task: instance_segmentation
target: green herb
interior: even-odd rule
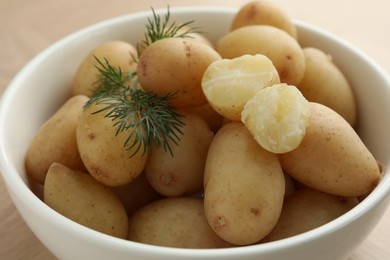
[[[181,121],[181,117],[169,103],[170,99],[174,98],[174,92],[163,96],[159,96],[150,91],[145,91],[137,87],[137,80],[136,73],[124,73],[118,68],[112,67],[106,58],[103,62],[95,57],[98,63],[97,68],[100,73],[101,78],[99,82],[100,84],[91,99],[85,104],[84,109],[93,104],[102,105],[102,108],[92,113],[95,114],[105,112],[105,117],[110,118],[113,122],[113,127],[117,127],[116,135],[129,131],[129,134],[124,144],[125,149],[129,150],[133,150],[131,157],[141,151],[144,156],[147,148],[158,147],[162,147],[173,155],[170,143],[178,144],[184,123]],[[128,86],[130,80],[135,82]]]
[[[144,48],[157,41],[166,38],[170,38],[174,37],[183,38],[187,37],[192,38],[191,33],[204,33],[197,27],[192,27],[194,28],[189,27],[195,21],[190,21],[183,23],[174,22],[170,23],[170,10],[168,5],[167,12],[164,17],[164,20],[162,21],[160,16],[158,16],[153,8],[151,8],[153,14],[153,18],[148,18],[148,24],[145,25],[147,30],[144,36],[144,40],[137,49]],[[187,25],[189,28],[187,29]]]
[[[174,93],[169,93],[163,96],[159,96],[150,91],[144,91],[138,87],[138,81],[136,72],[128,72],[122,71],[120,67],[113,67],[106,58],[102,61],[95,57],[97,63],[96,67],[100,75],[100,77],[93,95],[89,101],[85,104],[84,109],[94,104],[103,106],[92,114],[105,113],[105,118],[110,118],[113,122],[113,127],[116,127],[116,136],[124,132],[129,132],[126,140],[124,144],[125,149],[134,151],[130,156],[133,156],[141,151],[144,156],[148,148],[157,147],[162,147],[172,155],[172,149],[170,144],[178,144],[181,135],[183,134],[181,130],[184,124],[181,120],[182,116],[176,112],[174,107],[169,104],[169,100],[176,97]],[[140,55],[140,47],[145,48],[154,42],[165,38],[178,37],[191,37],[190,33],[203,33],[197,28],[188,27],[193,21],[182,23],[170,22],[170,11],[168,6],[164,19],[157,15],[152,7],[152,18],[148,18],[148,24],[146,24],[146,31],[143,42],[137,46],[138,57],[131,56],[136,63]]]
[[[94,67],[98,70],[99,74],[99,79],[96,83],[97,85],[93,93],[93,96],[101,96],[107,93],[112,93],[122,89],[127,86],[128,82],[134,79],[134,83],[137,83],[136,79],[137,77],[136,71],[132,72],[122,72],[120,67],[116,68],[111,66],[108,60],[104,57],[104,63],[95,56],[94,57],[98,64],[98,65]]]

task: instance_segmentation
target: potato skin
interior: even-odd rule
[[[201,33],[194,32],[190,33],[187,33],[186,35],[186,39],[191,40],[198,41],[211,47],[214,48],[214,46],[212,42],[203,34]],[[189,30],[194,29],[189,26],[184,26],[178,30],[176,34],[176,37],[180,37],[179,35],[189,31]]]
[[[202,201],[197,199],[185,197],[179,198],[168,198],[156,201],[142,208],[136,212],[130,217],[129,228],[129,240],[149,244],[169,247],[190,248],[223,248],[231,245],[224,241],[215,234],[209,226],[204,214],[204,210]]]
[[[203,185],[204,168],[208,149],[214,135],[205,121],[198,115],[187,113],[180,113],[185,116],[181,119],[185,125],[181,129],[184,134],[180,136],[180,140],[177,145],[172,143],[171,147],[173,155],[161,148],[152,150],[145,167],[145,173],[150,184],[156,191],[165,196],[181,196],[190,195],[202,189]]]
[[[155,191],[151,186],[148,181],[145,174],[141,173],[138,177],[129,183],[121,186],[111,187],[111,188],[121,201],[125,208],[127,213],[129,216],[137,210],[142,207],[154,201],[162,198],[162,196]]]
[[[231,30],[235,30],[235,29],[250,25],[268,25],[276,27],[286,32],[296,39],[298,38],[297,32],[296,28],[291,19],[289,15],[278,5],[271,1],[267,0],[255,0],[257,1],[252,1],[244,5],[240,8],[238,12],[235,16],[231,25]]]
[[[72,170],[58,163],[53,163],[50,167],[47,174],[44,185],[44,201],[47,205],[66,217],[80,224],[100,232],[120,238],[126,238],[128,231],[128,217],[124,208],[120,201],[110,189],[98,182],[87,173]]]
[[[379,181],[381,175],[379,166],[375,159],[354,130],[346,120],[333,110],[319,103],[310,102],[311,115],[309,124],[307,128],[306,134],[301,143],[295,150],[284,154],[280,154],[279,157],[283,169],[291,176],[300,182],[312,188],[328,193],[341,196],[348,196],[352,197],[365,195],[372,191]]]
[[[216,111],[214,109],[209,103],[205,103],[207,104],[201,106],[195,107],[186,108],[185,111],[189,113],[193,113],[198,115],[203,118],[210,128],[214,133],[218,131],[222,125],[224,120],[224,117],[223,117]]]
[[[254,243],[266,236],[272,229],[276,223],[281,211],[285,189],[285,182],[282,170],[276,155],[265,150],[260,147],[242,123],[236,122],[226,123],[218,132],[211,144],[206,162],[205,173],[204,204],[206,217],[212,229],[222,238],[230,243],[238,245],[246,245]]]
[[[297,87],[308,100],[314,102],[323,104],[333,109],[345,118],[352,126],[356,126],[357,109],[354,95],[350,85],[345,77],[337,66],[332,61],[330,56],[318,49],[309,47],[311,48],[304,48],[303,51],[305,58],[306,67],[304,77]]]
[[[297,235],[309,231],[325,224],[335,219],[350,210],[359,203],[358,199],[354,197],[342,197],[325,193],[309,188],[303,188],[287,196],[285,199],[281,215],[275,227],[270,234],[261,241],[261,243],[269,242]]]
[[[47,171],[53,162],[59,162],[75,170],[85,171],[85,168],[78,151],[76,140],[76,130],[78,119],[81,113],[83,105],[86,103],[89,98],[83,95],[77,95],[66,101],[40,128],[34,137],[28,148],[25,158],[25,165],[27,173],[36,181],[43,184]]]
[[[198,41],[191,40],[183,38],[167,38],[155,42],[149,46],[143,51],[138,63],[138,67],[137,71],[139,81],[143,89],[153,91],[159,95],[165,95],[169,93],[176,93],[175,98],[170,101],[172,105],[178,107],[185,107],[200,106],[206,104],[206,99],[201,88],[201,82],[203,74],[206,69],[212,62],[221,58],[219,54],[214,49],[207,45]]]
[[[108,60],[111,66],[115,68],[120,67],[122,71],[136,71],[137,65],[131,55],[137,56],[137,52],[134,46],[127,42],[123,41],[110,41],[102,44],[93,49],[82,61],[76,72],[72,87],[72,94],[75,95],[81,94],[90,97],[92,96],[93,92],[96,88],[96,83],[99,79],[100,74],[96,68],[98,64],[95,58],[95,55],[101,62],[105,63],[104,59]]]
[[[193,32],[187,33],[195,28],[188,26],[183,26],[176,32],[175,36],[171,37],[172,38],[182,38],[183,34],[186,33],[186,37],[183,37],[187,40],[193,41],[197,41],[200,43],[205,44],[213,48],[214,48],[214,46],[212,42],[207,38],[206,38],[204,34],[196,32]],[[149,47],[141,42],[140,43],[137,47],[141,54],[144,50],[144,49]]]
[[[131,129],[124,131],[116,135],[117,128],[112,126],[114,123],[111,118],[105,118],[105,112],[91,114],[105,106],[94,103],[87,107],[82,113],[79,119],[76,132],[77,144],[80,154],[85,166],[90,174],[100,182],[109,186],[118,186],[128,184],[141,174],[145,166],[148,155],[148,148],[143,155],[142,149],[133,156],[134,148],[127,150],[124,145]],[[129,145],[133,143],[135,136],[129,141]]]
[[[251,25],[242,27],[228,33],[216,42],[216,49],[223,58],[232,59],[247,54],[255,55],[256,54],[262,54],[266,56],[271,60],[278,71],[281,83],[285,83],[296,86],[302,79],[305,71],[305,61],[302,49],[295,39],[284,31],[268,25]]]

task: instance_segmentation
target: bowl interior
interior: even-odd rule
[[[24,207],[32,207],[36,204],[42,203],[29,189],[24,166],[24,156],[29,143],[40,126],[70,95],[70,87],[76,70],[81,60],[88,52],[101,43],[111,40],[125,40],[135,44],[142,39],[146,17],[150,17],[151,11],[115,18],[84,29],[73,34],[56,43],[38,55],[22,69],[10,84],[3,96],[0,109],[0,158],[1,170],[8,189],[14,199],[25,202]],[[390,161],[390,120],[386,112],[390,110],[390,80],[384,71],[362,52],[344,41],[320,29],[296,20],[301,45],[317,47],[329,53],[347,77],[354,89],[358,106],[358,133],[377,159],[382,163],[387,172]],[[209,8],[177,8],[171,10],[173,20],[181,21],[194,20],[196,25],[206,29],[206,35],[211,41],[215,41],[228,31],[230,23],[237,9],[225,8]],[[390,175],[386,172],[381,183],[369,197],[349,213],[350,219],[362,213],[370,206],[388,195],[390,188]],[[52,210],[41,205],[41,211],[36,213],[44,218],[48,215],[55,216]],[[341,220],[347,222],[349,217]],[[158,14],[166,11],[158,10]]]

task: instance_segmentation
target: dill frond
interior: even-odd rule
[[[105,117],[111,119],[116,130],[116,135],[123,133],[129,133],[123,146],[127,150],[131,150],[134,152],[129,156],[133,156],[141,151],[144,156],[148,148],[157,147],[162,147],[172,155],[171,143],[178,145],[182,133],[181,128],[185,125],[181,120],[182,116],[176,112],[174,107],[170,105],[169,100],[175,97],[173,92],[163,96],[159,96],[151,91],[145,91],[137,87],[136,73],[126,73],[117,68],[112,67],[106,58],[103,63],[96,57],[98,64],[97,68],[100,73],[101,78],[99,87],[89,101],[85,104],[84,109],[94,104],[99,105],[101,108],[92,114],[105,113]],[[131,79],[134,79],[133,86],[127,85]]]
[[[93,95],[85,105],[84,109],[94,104],[98,105],[102,107],[92,114],[105,113],[105,117],[111,119],[116,130],[116,135],[123,133],[129,133],[123,145],[125,149],[134,151],[130,156],[133,156],[141,151],[144,156],[148,148],[157,147],[162,147],[172,155],[172,151],[171,144],[178,144],[182,133],[182,128],[184,124],[181,120],[182,116],[175,111],[175,108],[170,105],[170,99],[174,98],[175,93],[170,93],[163,96],[159,96],[150,91],[144,91],[138,87],[137,73],[122,71],[120,67],[113,67],[106,58],[102,61],[95,57],[97,64],[96,69],[98,70],[100,77]],[[134,62],[138,62],[142,50],[154,42],[165,38],[180,37],[192,37],[190,33],[204,33],[197,27],[189,27],[194,21],[182,23],[174,22],[169,21],[171,17],[168,5],[166,13],[162,19],[152,8],[152,17],[148,19],[143,41],[137,45],[137,57],[130,55]]]
[[[175,22],[170,22],[170,10],[168,5],[167,10],[163,20],[160,16],[156,14],[155,9],[151,8],[153,14],[152,18],[148,18],[148,23],[144,26],[146,26],[146,32],[144,36],[144,39],[140,45],[137,49],[145,48],[155,42],[162,39],[166,38],[170,38],[174,37],[183,38],[187,37],[192,38],[191,33],[203,33],[199,27],[190,27],[190,25],[194,23],[194,21],[190,21],[182,23]]]
[[[94,95],[100,94],[102,92],[114,92],[121,88],[125,87],[128,82],[137,77],[136,72],[123,72],[120,67],[114,68],[105,57],[103,62],[95,56],[94,57],[98,64],[94,67],[99,71],[99,79],[96,84],[97,84],[93,94]]]

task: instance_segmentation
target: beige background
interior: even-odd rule
[[[70,33],[92,24],[103,20],[137,11],[146,10],[152,6],[156,8],[165,8],[168,3],[171,7],[197,5],[231,6],[239,7],[248,1],[242,0],[173,0],[167,1],[147,0],[5,0],[0,0],[0,96],[10,81],[26,62],[46,47]],[[298,1],[284,0],[273,0],[283,6],[292,17],[320,26],[340,36],[363,50],[379,63],[390,74],[390,5],[390,0],[302,0]],[[54,259],[53,255],[39,242],[20,217],[12,203],[0,177],[0,253],[1,259]],[[350,256],[349,260],[369,260],[390,259],[390,207],[387,213],[367,240]]]

